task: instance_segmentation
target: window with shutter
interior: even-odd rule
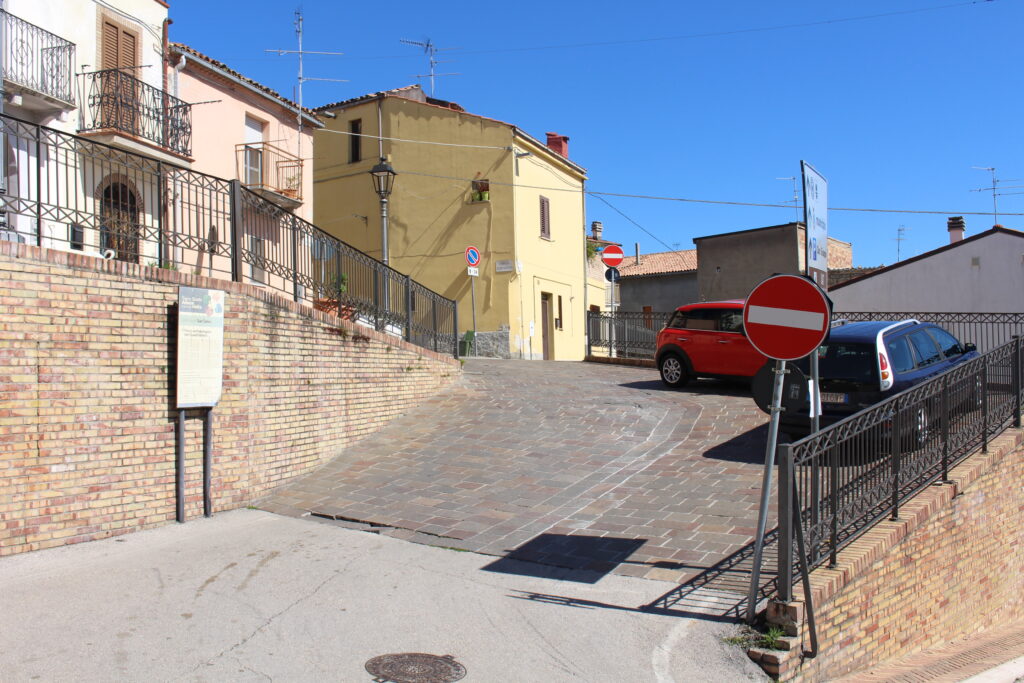
[[[119,60],[120,52],[119,45],[120,29],[115,25],[108,22],[103,23],[101,54],[101,70],[112,69],[119,67]]]
[[[549,198],[541,196],[540,199],[540,236],[546,239],[550,239],[550,217]]]

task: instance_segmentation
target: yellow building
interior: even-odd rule
[[[584,192],[585,170],[568,159],[568,138],[548,132],[546,145],[510,124],[465,112],[459,105],[426,96],[418,85],[330,104],[317,109],[326,125],[314,135],[314,218],[318,226],[458,303],[459,337],[476,326],[476,355],[533,359],[580,360],[585,355],[588,299]],[[383,254],[381,208],[369,172],[385,156],[397,174],[388,205],[387,254]],[[478,277],[468,275],[466,249],[475,246],[480,254]]]

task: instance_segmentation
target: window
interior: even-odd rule
[[[349,121],[349,164],[361,161],[361,134],[362,132],[361,119]]]
[[[120,27],[112,21],[104,20],[102,27],[101,50],[100,61],[102,70],[133,67],[139,66],[136,52],[137,40],[134,34]]]
[[[956,356],[961,355],[963,352],[958,341],[952,335],[941,329],[937,328],[930,328],[931,335],[935,340],[946,358],[950,358]]]
[[[684,327],[688,329],[713,331],[717,329],[718,325],[718,320],[722,311],[715,309],[693,309],[685,313],[685,322]]]
[[[671,317],[666,326],[671,328],[680,329],[685,328],[686,320],[686,313],[682,311],[676,311]]]
[[[77,224],[71,224],[69,227],[69,241],[71,250],[84,250],[84,226]]]
[[[560,294],[557,299],[557,317],[555,321],[555,325],[556,329],[563,330],[563,308],[562,297]]]
[[[263,186],[263,154],[264,122],[247,115],[245,115],[245,139],[243,181],[248,186]]]
[[[651,306],[642,306],[643,320],[644,326],[648,329],[653,329],[653,310]]]
[[[261,239],[255,235],[249,234],[249,249],[252,259],[250,266],[250,277],[254,282],[265,283],[265,271],[262,265],[265,261],[265,240]]]
[[[919,360],[918,366],[922,367],[936,363],[942,358],[942,354],[938,347],[925,330],[920,330],[909,335],[910,340],[913,347],[917,353]]]
[[[907,372],[913,370],[914,366],[914,362],[912,354],[908,345],[906,337],[900,337],[886,342],[888,356],[894,372],[899,373]]]
[[[550,214],[549,199],[541,195],[540,200],[540,236],[545,239],[551,239],[550,226]]]

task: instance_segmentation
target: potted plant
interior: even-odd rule
[[[342,296],[347,290],[348,277],[344,272],[331,278],[330,282],[326,284],[325,291],[326,297],[314,299],[314,309],[325,312],[333,313],[346,320],[353,320],[356,312],[354,307],[341,302]]]
[[[299,175],[295,174],[285,178],[284,186],[281,191],[283,195],[293,199],[298,197],[298,192],[301,179]]]

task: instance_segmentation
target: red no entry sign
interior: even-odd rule
[[[743,316],[745,333],[753,346],[765,356],[778,360],[793,360],[807,356],[823,342],[830,328],[830,302],[822,290],[810,280],[796,275],[776,275],[765,280],[755,287],[746,300]]]
[[[604,264],[609,267],[615,267],[622,263],[624,256],[622,248],[616,245],[608,245],[602,252],[602,260]]]

